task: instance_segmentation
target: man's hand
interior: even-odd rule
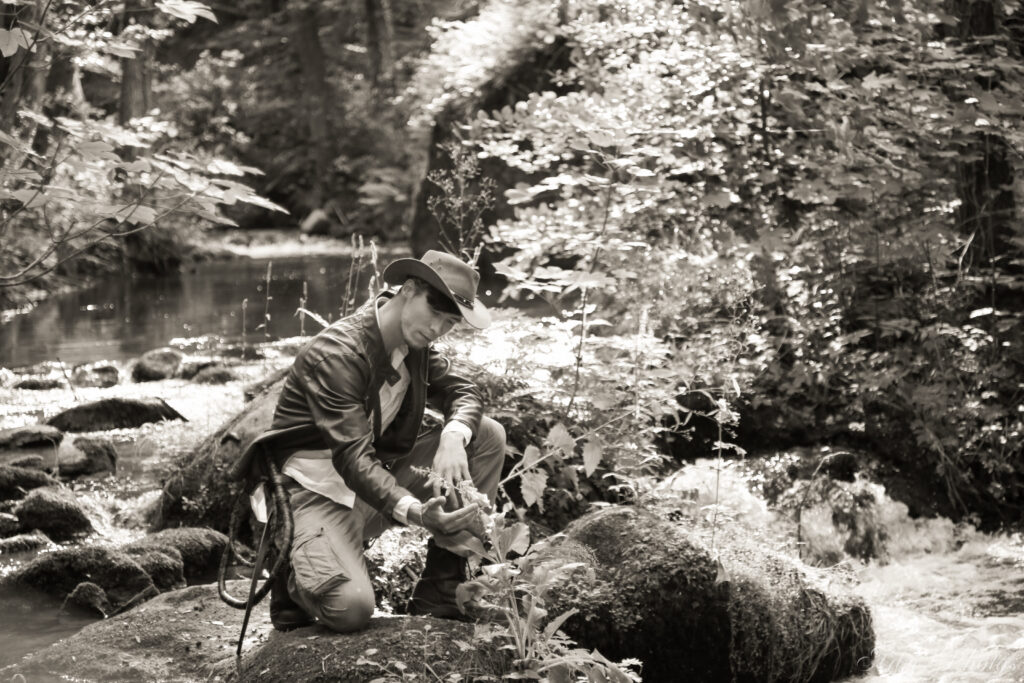
[[[448,483],[449,487],[453,487],[457,483],[464,480],[471,480],[468,464],[468,458],[462,438],[458,433],[442,433],[437,451],[434,457],[433,470]]]
[[[444,506],[446,500],[444,496],[435,495],[425,503],[413,505],[410,510],[410,518],[429,531],[436,534],[449,535],[465,529],[476,535],[480,535],[479,525],[477,521],[479,516],[479,506],[474,503],[450,512],[445,511]]]

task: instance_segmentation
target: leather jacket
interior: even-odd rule
[[[395,504],[409,492],[397,484],[386,464],[410,451],[420,431],[426,403],[444,414],[445,423],[456,420],[465,424],[475,435],[484,409],[481,394],[472,382],[451,372],[450,362],[433,349],[410,349],[405,362],[411,378],[401,407],[387,430],[381,433],[380,386],[390,379],[397,380],[398,374],[391,365],[383,343],[374,308],[391,295],[385,294],[320,332],[299,352],[284,384],[269,431],[258,439],[280,466],[296,450],[328,449],[335,469],[358,497],[390,518]]]

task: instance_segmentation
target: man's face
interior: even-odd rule
[[[451,330],[453,326],[461,320],[461,316],[435,310],[429,303],[426,291],[410,292],[402,310],[401,321],[401,330],[404,342],[412,349],[422,349]]]

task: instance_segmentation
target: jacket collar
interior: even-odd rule
[[[392,292],[384,292],[374,299],[365,303],[357,312],[358,321],[367,342],[367,352],[374,367],[390,366],[390,359],[387,354],[380,329],[378,324],[376,307],[393,296]]]

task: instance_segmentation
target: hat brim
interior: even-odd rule
[[[483,329],[490,325],[491,319],[490,313],[484,305],[474,296],[472,308],[463,305],[456,299],[448,286],[434,270],[419,260],[410,258],[403,258],[392,262],[383,270],[382,279],[390,285],[400,285],[409,277],[416,277],[424,281],[446,296],[457,306],[463,318],[468,324],[477,329]]]

